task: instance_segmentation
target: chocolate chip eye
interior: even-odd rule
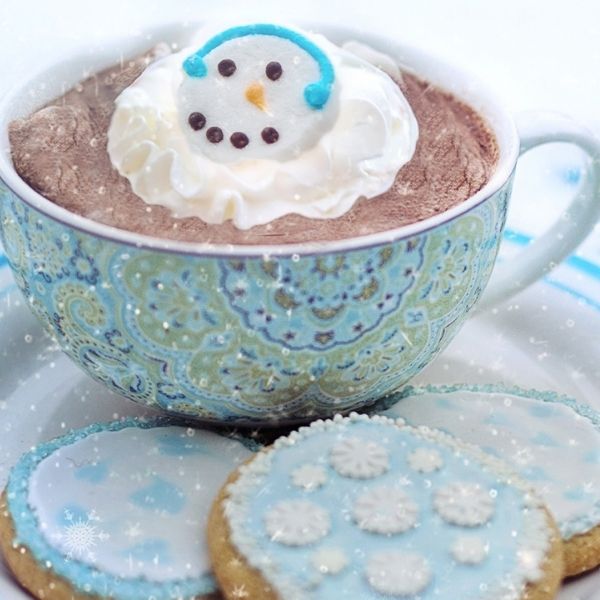
[[[232,145],[236,148],[241,149],[247,146],[249,142],[249,138],[245,134],[241,132],[234,132],[230,137],[230,141]]]
[[[230,77],[236,70],[236,65],[234,61],[230,59],[222,59],[218,64],[218,70],[221,75],[225,77]]]
[[[208,140],[212,143],[220,143],[223,139],[223,131],[218,127],[210,127],[206,132],[206,136]]]
[[[266,127],[261,131],[261,136],[265,143],[272,144],[278,141],[279,137],[278,131],[274,128],[270,127]]]
[[[270,80],[274,81],[278,80],[281,76],[283,72],[282,66],[279,62],[274,61],[267,63],[265,70],[266,75]]]
[[[206,118],[202,113],[198,112],[192,112],[188,118],[188,122],[191,128],[196,131],[203,129],[206,123]]]

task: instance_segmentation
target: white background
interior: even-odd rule
[[[600,134],[600,3],[593,0],[504,0],[500,1],[474,0],[295,0],[214,1],[200,0],[0,0],[0,93],[37,63],[43,63],[83,45],[114,35],[141,31],[146,25],[185,19],[199,21],[221,13],[239,15],[241,19],[265,18],[270,20],[301,19],[330,19],[391,34],[467,67],[493,86],[511,109],[540,108],[560,110],[583,120]]]

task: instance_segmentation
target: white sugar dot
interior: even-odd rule
[[[396,596],[408,596],[416,594],[425,588],[431,580],[432,574],[427,560],[419,554],[410,552],[393,551],[375,553],[367,562],[366,571],[367,580],[373,589],[382,594]]]
[[[443,465],[443,460],[439,452],[435,449],[423,448],[418,448],[408,455],[408,463],[411,469],[418,472],[426,473],[430,473],[440,469]]]
[[[342,440],[333,446],[330,453],[330,463],[339,474],[346,477],[361,479],[367,479],[379,476],[388,470],[389,466],[389,459],[387,451],[380,445],[374,442],[358,438],[348,438]]]
[[[461,536],[456,539],[451,548],[451,554],[456,561],[463,564],[469,564],[474,565],[479,564],[484,561],[489,551],[489,545],[484,542],[480,537],[474,536]]]
[[[419,511],[417,504],[403,491],[385,486],[381,486],[363,493],[356,501],[353,510],[353,517],[358,526],[364,530],[385,535],[400,533],[414,527],[417,522]]]
[[[327,511],[314,503],[306,500],[291,500],[289,501],[281,501],[268,511],[265,516],[265,527],[272,540],[288,546],[301,546],[315,542],[325,536],[330,530],[330,518]]]
[[[327,474],[325,470],[322,466],[310,464],[305,464],[295,469],[291,474],[292,481],[295,486],[305,489],[307,491],[312,491],[320,487],[326,483],[327,479]]]
[[[321,573],[324,574],[334,575],[340,572],[349,564],[349,560],[345,553],[342,549],[325,547],[320,549],[312,555],[311,560],[312,565]]]
[[[455,482],[440,488],[434,493],[434,508],[446,522],[457,525],[471,527],[483,525],[494,515],[495,503],[488,490],[484,489],[480,484],[474,483]]]

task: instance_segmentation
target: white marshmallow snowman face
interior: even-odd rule
[[[329,59],[319,47],[303,35],[288,29],[272,25],[252,25],[228,30],[211,39],[197,52],[183,62],[184,75],[178,98],[180,123],[193,150],[216,162],[226,163],[247,158],[285,160],[294,158],[314,145],[333,124],[337,115],[338,103],[333,68]]]

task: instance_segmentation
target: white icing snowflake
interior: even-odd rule
[[[134,539],[139,537],[143,534],[140,523],[132,523],[128,522],[124,533],[127,538]]]
[[[429,473],[438,470],[444,465],[443,460],[439,452],[435,449],[423,448],[418,448],[408,455],[408,463],[411,469],[418,472]]]
[[[461,536],[456,539],[451,548],[451,554],[456,561],[463,564],[475,565],[483,562],[487,556],[489,551],[489,545],[484,542],[480,537],[474,536]]]
[[[247,590],[244,584],[243,584],[239,586],[234,586],[231,591],[231,594],[232,598],[239,599],[247,598],[251,595],[250,594]]]
[[[346,438],[334,445],[330,453],[330,463],[339,474],[345,477],[360,479],[369,479],[380,475],[387,471],[389,467],[389,459],[387,451],[380,445],[374,442],[358,438]]]
[[[96,523],[101,520],[94,511],[89,512],[85,518],[75,518],[71,511],[65,510],[65,519],[68,523],[56,537],[63,542],[67,558],[83,558],[88,560],[94,562],[96,558],[93,548],[100,542],[107,540],[110,536],[99,529]]]
[[[324,537],[330,531],[330,518],[328,512],[314,503],[306,500],[291,500],[279,502],[265,514],[265,527],[272,540],[288,546],[300,546],[310,544]]]
[[[414,527],[417,522],[419,511],[417,504],[403,491],[385,486],[381,486],[363,493],[356,501],[353,510],[353,517],[358,526],[364,530],[385,535],[400,533]]]
[[[387,551],[374,554],[368,561],[366,567],[366,576],[371,587],[381,594],[395,596],[408,596],[416,594],[425,588],[431,580],[432,575],[430,567],[426,559],[418,553],[396,551]]]
[[[321,574],[328,575],[335,575],[341,572],[349,563],[349,559],[343,550],[338,548],[322,548],[313,554],[311,558],[311,563]]]
[[[291,474],[293,484],[298,487],[302,488],[307,491],[312,491],[320,487],[326,483],[327,479],[327,474],[325,470],[322,466],[310,464],[305,464],[295,469]]]
[[[483,525],[493,516],[495,508],[495,502],[490,493],[479,484],[473,483],[455,482],[438,489],[435,493],[433,501],[435,509],[446,522],[457,525],[471,527]]]

